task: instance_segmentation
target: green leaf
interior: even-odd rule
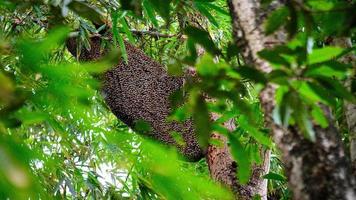
[[[226,55],[229,60],[231,60],[233,57],[238,56],[238,55],[240,51],[239,47],[234,43],[232,42],[231,44],[231,41],[228,45],[226,52]]]
[[[287,180],[286,177],[283,176],[283,175],[271,172],[270,172],[262,177],[265,179],[278,181],[282,181],[285,182]]]
[[[319,77],[315,79],[329,92],[337,97],[346,99],[347,100],[352,102],[355,101],[355,97],[337,80],[331,78],[325,77]]]
[[[209,114],[208,109],[203,96],[199,94],[191,94],[192,101],[194,101],[193,110],[193,119],[195,127],[195,132],[198,139],[198,141],[201,147],[206,148],[208,145],[210,137],[211,129],[210,115]]]
[[[238,166],[238,170],[237,174],[238,174],[239,183],[244,184],[246,184],[249,180],[251,173],[251,164],[250,159],[248,153],[243,147],[238,138],[233,134],[229,134],[229,139],[230,149],[233,159],[237,162]]]
[[[122,26],[122,28],[130,42],[133,43],[135,42],[134,38],[127,23],[125,18],[123,16],[120,20],[120,22]]]
[[[316,140],[315,131],[314,133],[313,125],[309,117],[308,112],[308,108],[302,100],[297,94],[294,94],[293,97],[294,98],[290,100],[290,105],[293,110],[293,114],[292,115],[299,128],[300,132],[304,134],[305,138],[313,142],[317,141]]]
[[[203,46],[205,50],[212,54],[213,55],[219,55],[221,54],[220,50],[219,50],[211,39],[209,33],[201,29],[195,27],[189,26],[183,31],[188,35],[188,37],[191,39],[196,43],[197,43]]]
[[[207,9],[202,5],[205,5],[197,2],[194,4],[198,11],[203,14],[203,15],[207,17],[207,18],[214,26],[218,28],[219,26],[218,22],[215,19]]]
[[[304,133],[307,139],[308,139],[313,142],[317,141],[316,140],[315,132],[313,128],[313,125],[310,119],[309,118],[308,114],[303,112],[304,113],[300,115],[301,122],[300,120],[299,126]],[[307,108],[302,108],[305,109]]]
[[[183,68],[182,63],[178,60],[174,59],[170,59],[170,60],[167,66],[168,72],[169,75],[174,76],[182,76],[184,72],[183,73]]]
[[[141,0],[120,0],[121,8],[123,10],[130,10],[134,12],[137,16],[141,16],[142,15],[142,11]]]
[[[260,131],[251,124],[248,122],[248,118],[246,116],[242,115],[238,118],[238,123],[241,128],[243,129],[252,137],[258,142],[261,144],[266,145],[264,146],[270,147],[272,146],[272,142],[271,139],[262,132]]]
[[[155,12],[151,4],[148,0],[144,0],[143,2],[143,6],[146,13],[148,17],[152,23],[156,28],[159,26],[158,23],[158,21],[155,15]]]
[[[171,133],[170,131],[170,134],[174,140],[178,145],[185,146],[186,144],[186,142],[185,142],[183,137],[182,134],[176,131],[172,131]]]
[[[15,116],[22,121],[22,123],[27,125],[30,124],[37,124],[42,122],[48,119],[48,114],[41,112],[31,112],[23,110],[23,111],[20,112]]]
[[[224,147],[224,143],[222,141],[218,139],[211,138],[209,142],[210,145],[213,145],[217,147],[222,148]]]
[[[265,23],[265,32],[267,35],[271,34],[287,22],[289,14],[289,10],[287,7],[283,6],[276,10],[271,13],[267,19]]]
[[[217,12],[218,12],[226,16],[230,17],[230,16],[229,12],[222,8],[212,3],[208,2],[204,4],[207,5],[205,6],[216,11]]]
[[[214,4],[209,2],[205,2],[204,5],[209,8],[215,10],[215,11],[220,13],[226,16],[229,16],[230,18],[230,15],[227,11],[220,7]]]
[[[204,54],[203,56],[197,64],[196,66],[198,74],[199,74],[202,76],[214,76],[218,75],[219,71],[219,67],[215,62],[214,64],[213,58],[212,56],[208,54]]]
[[[242,66],[237,69],[237,70],[239,74],[243,77],[251,80],[257,83],[261,83],[264,84],[268,81],[267,80],[265,76],[264,73],[263,73],[256,69],[252,67],[246,66]]]
[[[306,2],[313,10],[324,11],[328,11],[334,8],[335,4],[333,1],[326,1],[314,0],[310,0]]]
[[[117,26],[119,18],[119,13],[118,11],[114,11],[110,14],[112,14],[112,23],[113,27],[112,30],[114,38],[114,42],[118,41],[121,52],[121,55],[126,63],[128,62],[128,57],[125,45],[124,40],[120,34],[119,33],[119,27]]]
[[[343,53],[344,49],[339,47],[333,47],[329,46],[319,49],[314,49],[308,56],[308,63],[309,65],[324,62],[332,59],[336,59],[335,58]]]
[[[312,111],[311,114],[315,122],[323,128],[329,127],[328,126],[328,121],[324,114],[324,113],[321,108],[317,105],[313,105]]]
[[[171,0],[149,0],[157,13],[167,22],[169,22],[170,14],[170,6]]]
[[[103,19],[103,16],[99,9],[91,6],[84,2],[76,1],[71,1],[68,5],[69,8],[76,13],[82,17],[87,19],[95,23],[100,25],[105,23]]]
[[[292,93],[290,92],[288,92],[283,95],[283,96],[280,103],[277,105],[276,109],[278,109],[278,112],[280,121],[280,125],[285,126],[283,127],[288,127],[290,118],[291,117],[292,109],[289,104],[290,101],[292,97]]]
[[[321,102],[327,105],[332,106],[336,105],[335,97],[334,99],[329,92],[323,87],[313,82],[308,82],[306,83],[302,83],[299,88],[298,91],[303,97],[308,98],[312,101],[317,102]]]
[[[305,73],[305,76],[312,77],[316,77],[320,76],[325,77],[330,77],[330,78],[334,77],[340,79],[344,79],[347,75],[348,70],[352,67],[352,65],[348,65],[334,61],[329,61],[316,66],[313,65],[308,67]]]
[[[291,75],[290,71],[286,70],[281,70],[283,69],[277,70],[279,69],[275,70],[274,70],[268,74],[268,78],[267,79],[271,82],[277,83],[279,85],[288,85],[288,79],[289,79]]]
[[[268,61],[273,64],[278,65],[280,65],[288,67],[290,66],[290,64],[285,58],[280,55],[280,53],[279,49],[273,49],[271,50],[265,49],[257,53],[261,58]]]

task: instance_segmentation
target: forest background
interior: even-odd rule
[[[293,0],[289,1],[255,0],[131,0],[109,1],[39,0],[17,1],[0,0],[0,199],[245,199],[356,199],[356,109],[355,48],[356,2],[344,0]],[[131,54],[129,43],[163,66],[164,73],[183,81],[179,92],[169,91],[161,99],[171,96],[172,110],[166,121],[179,123],[192,119],[195,140],[206,154],[193,161],[174,146],[189,145],[180,131],[168,131],[174,145],[167,145],[150,137],[152,126],[143,119],[129,125],[112,114],[103,94],[104,72],[119,64],[131,67],[130,59],[140,59]],[[72,39],[76,42],[73,49],[67,42]],[[100,43],[94,43],[93,38],[100,38]],[[91,59],[83,59],[87,53]]]

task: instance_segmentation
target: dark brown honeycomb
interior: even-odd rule
[[[190,119],[184,123],[170,122],[166,120],[171,110],[169,95],[183,86],[183,78],[172,77],[168,75],[164,67],[147,56],[144,52],[130,44],[125,42],[128,58],[127,64],[123,61],[105,73],[103,83],[103,91],[105,100],[112,111],[119,119],[133,129],[137,120],[143,120],[149,123],[153,130],[146,134],[148,136],[169,145],[173,145],[177,146],[182,154],[189,160],[194,161],[198,160],[204,156],[203,150],[200,148],[194,133],[193,123]],[[104,53],[100,48],[100,36],[91,37],[91,50],[83,49],[79,57],[80,61],[87,61],[99,59]],[[173,131],[180,133],[186,144],[184,146],[178,145],[170,134]],[[72,38],[67,41],[68,50],[74,55],[76,55],[76,40]]]

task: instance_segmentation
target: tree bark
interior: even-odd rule
[[[352,165],[352,168],[354,176],[356,176],[356,104],[349,102],[345,102],[344,105],[344,110],[349,133],[350,151],[350,157]],[[351,88],[351,84],[353,83],[351,82],[356,80],[356,55],[351,52],[351,53],[340,58],[340,61],[347,64],[349,63],[353,64],[353,73],[351,77],[345,81],[345,85],[352,93]],[[331,43],[336,46],[339,46],[343,48],[352,48],[352,43],[351,38],[347,38],[343,37],[345,38],[332,38],[332,42]]]
[[[334,122],[328,109],[324,109],[329,117],[329,127],[324,129],[315,125],[316,142],[311,142],[304,138],[296,126],[291,126],[287,128],[282,127],[273,121],[272,115],[275,105],[274,95],[277,86],[269,83],[260,94],[260,101],[265,114],[265,120],[271,131],[272,136],[276,144],[282,153],[282,158],[286,168],[286,172],[290,188],[292,190],[294,199],[308,200],[313,199],[356,199],[355,182],[355,177],[351,176],[350,164],[347,159],[337,129],[333,126]],[[232,15],[233,24],[236,36],[242,36],[243,41],[242,46],[244,48],[243,52],[246,62],[261,71],[267,73],[271,72],[272,69],[269,63],[259,58],[256,53],[270,46],[266,44],[284,43],[285,33],[281,31],[271,37],[266,37],[264,33],[262,23],[264,18],[267,14],[267,10],[262,10],[258,0],[230,0],[229,5],[230,11]],[[279,5],[276,3],[273,7]]]

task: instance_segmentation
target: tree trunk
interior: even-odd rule
[[[260,99],[265,115],[265,120],[271,131],[272,136],[276,144],[282,152],[282,158],[286,168],[290,189],[292,190],[294,199],[310,200],[315,199],[356,199],[355,182],[355,177],[350,176],[350,164],[347,160],[337,129],[333,125],[334,123],[329,116],[329,127],[323,129],[317,126],[313,126],[316,136],[316,142],[311,142],[304,138],[296,126],[291,126],[286,129],[273,122],[272,114],[275,104],[274,95],[277,86],[269,83],[260,94]],[[252,65],[261,71],[268,73],[272,70],[269,63],[259,58],[256,53],[267,47],[268,48],[267,44],[284,43],[285,33],[281,31],[271,37],[266,37],[263,30],[263,16],[267,16],[267,11],[262,9],[258,0],[230,0],[229,6],[232,17],[235,34],[240,32],[243,40],[242,47],[244,47],[243,53],[247,63]],[[328,109],[324,109],[330,117],[331,115]],[[278,3],[271,6],[273,7],[278,6]]]
[[[352,166],[353,173],[356,177],[356,104],[354,104],[350,102],[345,102],[344,105],[344,110],[346,118],[346,122],[348,127],[349,134],[350,148],[350,155]],[[344,63],[350,63],[354,64],[354,66],[353,73],[351,78],[345,81],[345,86],[349,89],[351,90],[351,86],[352,82],[356,80],[356,55],[351,52],[351,53],[340,58],[340,61]],[[336,46],[339,46],[345,48],[352,48],[352,43],[351,38],[332,38],[332,42],[331,43]]]

